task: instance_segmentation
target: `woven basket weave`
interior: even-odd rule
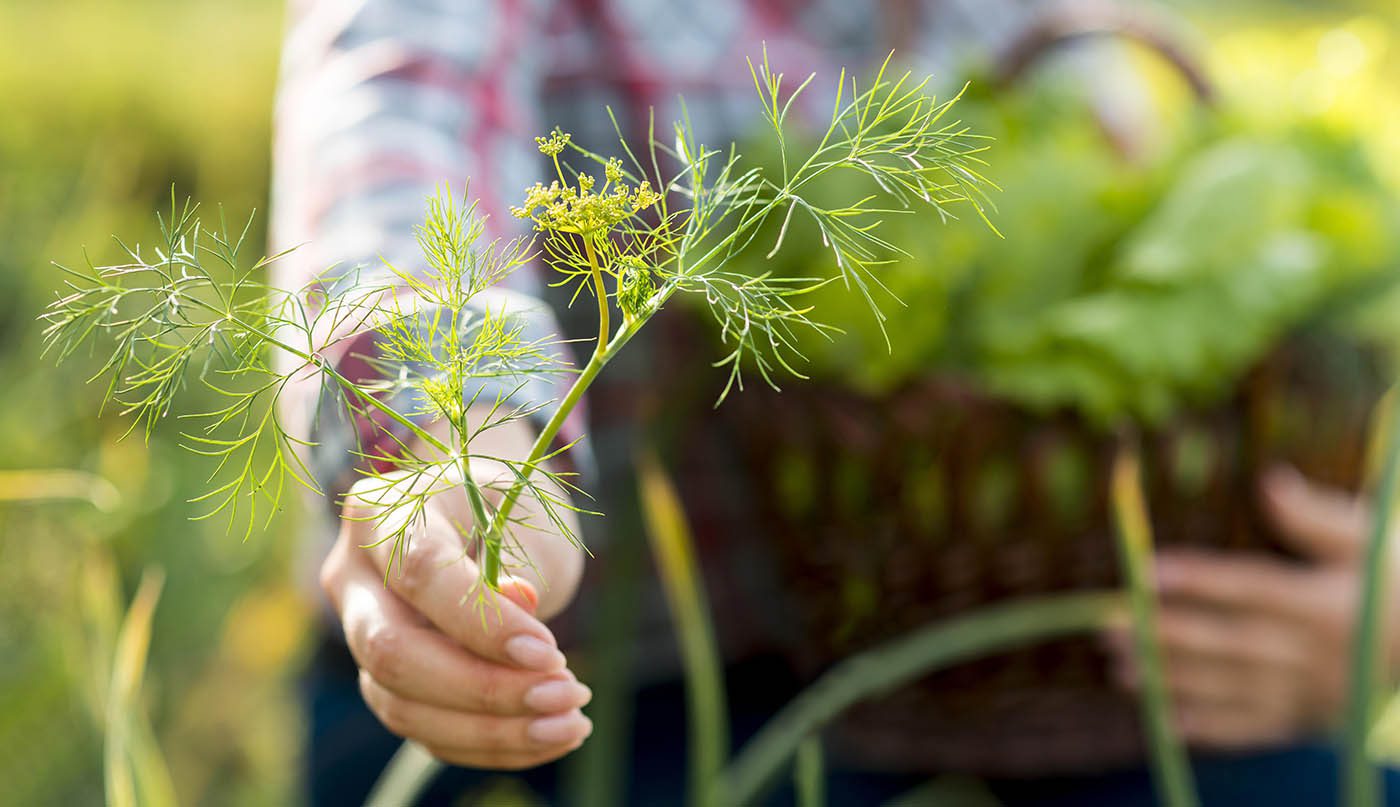
[[[864,647],[982,605],[1035,594],[1115,587],[1120,581],[1106,493],[1116,438],[1069,415],[1042,417],[946,382],[928,381],[877,400],[818,385],[799,385],[781,394],[753,389],[724,407],[746,462],[765,539],[776,548],[778,564],[802,625],[788,651],[801,670],[809,675]],[[1383,388],[1378,361],[1360,350],[1328,340],[1295,339],[1252,371],[1231,399],[1213,408],[1185,413],[1168,427],[1142,436],[1147,493],[1159,545],[1285,553],[1256,507],[1258,476],[1270,464],[1287,461],[1318,481],[1355,490],[1362,470],[1369,413]],[[1057,641],[957,667],[851,711],[836,734],[844,755],[883,767],[1019,775],[1097,769],[1137,760],[1142,752],[1135,705],[1109,682],[1106,656],[1093,637]]]

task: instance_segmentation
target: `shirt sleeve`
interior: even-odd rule
[[[486,218],[487,238],[520,235],[508,210],[514,194],[534,181],[540,165],[532,137],[539,133],[540,35],[548,8],[539,0],[301,0],[291,6],[275,117],[272,240],[275,249],[297,248],[275,264],[274,284],[285,289],[316,288],[333,295],[348,283],[384,285],[389,277],[385,262],[412,274],[425,266],[414,236],[429,197],[448,183],[459,193],[469,177],[471,195]],[[328,493],[342,493],[355,478],[362,457],[405,437],[388,418],[352,417],[310,376],[284,396],[284,415],[311,441],[310,468]],[[473,301],[481,309],[520,317],[526,340],[547,339],[560,332],[550,309],[538,299],[539,280],[529,266]],[[488,382],[478,401],[499,396],[546,419],[560,396],[561,376],[531,375]],[[377,357],[375,332],[336,334],[335,349],[323,357],[349,379],[363,383],[392,370]],[[385,400],[403,414],[418,408],[401,394]],[[566,443],[579,436],[579,416],[560,435]],[[425,319],[442,313],[423,310]]]

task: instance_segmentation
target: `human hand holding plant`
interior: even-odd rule
[[[382,723],[396,735],[420,743],[443,761],[476,768],[521,769],[549,762],[580,746],[592,727],[580,711],[592,694],[569,670],[545,621],[568,605],[582,570],[582,551],[557,535],[537,531],[521,538],[534,565],[500,581],[501,595],[484,615],[462,606],[462,596],[480,583],[480,568],[463,550],[461,535],[471,527],[471,508],[451,477],[435,482],[401,472],[361,482],[349,494],[337,541],[321,569],[321,583],[344,628],[347,644],[360,670],[359,684],[366,703]],[[404,489],[427,484],[456,487],[429,500],[424,518],[410,533],[407,552],[396,561],[389,538],[399,525],[378,520],[380,513],[404,498]],[[525,425],[490,431],[490,452],[523,457],[534,437]],[[504,467],[476,462],[477,483],[489,491],[498,486]],[[390,563],[398,563],[395,573],[385,576]]]
[[[1244,749],[1289,743],[1337,727],[1347,695],[1350,650],[1356,627],[1362,564],[1372,509],[1359,497],[1311,482],[1289,467],[1270,470],[1260,484],[1261,503],[1283,540],[1303,558],[1304,563],[1264,555],[1181,549],[1162,549],[1155,562],[1160,596],[1159,628],[1176,721],[1184,739],[1197,746],[1221,749]],[[1136,691],[1138,679],[1126,634],[1114,631],[1108,641],[1117,658],[1119,683]],[[1396,642],[1385,650],[1388,668],[1395,669]]]

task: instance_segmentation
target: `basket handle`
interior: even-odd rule
[[[1038,15],[1002,49],[994,61],[992,77],[995,87],[1010,88],[1025,80],[1048,56],[1063,46],[1089,38],[1113,38],[1139,43],[1162,58],[1186,82],[1199,106],[1212,110],[1217,104],[1218,92],[1198,54],[1189,44],[1179,25],[1165,15],[1107,0],[1077,0],[1055,4]],[[1126,155],[1135,151],[1130,137],[1117,130],[1100,114],[1099,119],[1111,141]]]

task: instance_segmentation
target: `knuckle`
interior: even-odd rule
[[[480,709],[490,712],[499,712],[504,710],[506,698],[506,684],[501,674],[495,671],[483,673],[477,680],[473,691],[474,697]]]
[[[334,595],[339,575],[330,558],[322,563],[319,571],[318,578],[319,587],[323,593],[329,597]]]
[[[368,537],[374,530],[374,516],[367,507],[347,507],[343,510],[336,539],[333,545],[333,551],[339,554],[342,566],[350,561],[353,550],[370,542]]]
[[[485,745],[502,752],[523,750],[527,747],[524,735],[524,721],[503,719],[485,716],[478,720],[476,732],[478,740]]]
[[[405,551],[400,554],[397,568],[391,578],[394,582],[394,587],[409,597],[426,592],[434,576],[441,571],[442,564],[432,546],[428,541],[420,539],[409,543]]]
[[[379,479],[371,477],[366,477],[355,482],[348,490],[345,496],[342,511],[343,517],[350,519],[365,518],[372,514],[370,503],[381,497],[384,486],[384,482]]]
[[[401,630],[391,626],[383,625],[369,631],[364,640],[362,666],[376,680],[383,685],[392,688],[401,680],[404,641]]]

